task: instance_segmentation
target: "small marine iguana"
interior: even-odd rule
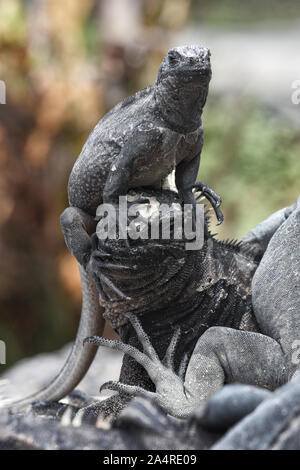
[[[81,275],[83,299],[83,304],[80,324],[73,349],[63,369],[50,385],[35,395],[19,402],[15,406],[21,406],[36,400],[58,400],[74,389],[84,375],[95,355],[95,348],[89,344],[83,351],[82,339],[93,334],[102,334],[104,325],[95,287],[93,282],[86,271],[91,245],[90,235],[94,232],[96,223],[94,219],[96,208],[103,202],[116,203],[120,195],[125,195],[129,188],[140,186],[156,186],[175,169],[176,185],[183,203],[195,204],[192,188],[198,187],[214,207],[219,223],[223,220],[220,197],[203,182],[196,182],[203,142],[203,130],[201,116],[206,101],[211,74],[210,53],[207,48],[196,46],[183,46],[171,49],[161,63],[155,85],[147,88],[126,99],[116,106],[101,119],[89,136],[73,168],[69,179],[68,190],[70,207],[65,210],[61,216],[62,229],[67,246],[78,262]]]
[[[108,203],[119,202],[119,196],[127,194],[129,188],[150,186],[155,187],[175,169],[176,186],[184,203],[195,204],[192,190],[197,178],[203,142],[202,112],[206,102],[211,74],[210,53],[207,48],[196,46],[183,46],[171,49],[163,60],[158,72],[156,83],[128,98],[116,106],[101,119],[88,138],[71,172],[68,189],[70,205],[93,215],[101,202]],[[222,222],[222,214],[219,208],[221,199],[201,181],[196,184],[215,208],[218,221]]]
[[[293,377],[299,368],[298,361],[293,361],[294,341],[299,341],[300,289],[300,196],[297,203],[276,213],[249,233],[244,239],[242,244],[220,243],[207,232],[204,246],[199,252],[186,252],[172,261],[172,255],[158,256],[156,264],[150,254],[144,254],[143,265],[138,262],[135,274],[129,261],[120,251],[117,259],[115,252],[113,257],[116,262],[131,266],[131,270],[120,273],[111,272],[109,276],[124,293],[132,295],[133,301],[111,299],[110,315],[122,324],[122,320],[116,314],[122,312],[132,325],[119,326],[118,330],[123,341],[112,341],[95,336],[88,338],[86,342],[118,349],[126,353],[120,378],[121,382],[109,382],[100,387],[132,395],[140,394],[152,398],[169,414],[181,418],[188,416],[226,383],[238,382],[273,390]],[[246,245],[253,245],[256,257],[247,252]],[[97,273],[97,250],[91,256]],[[138,303],[138,289],[147,301]],[[152,382],[147,381],[140,366],[146,370]],[[179,248],[173,245],[173,256]],[[108,265],[106,276],[111,271]]]

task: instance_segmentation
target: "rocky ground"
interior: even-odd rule
[[[5,400],[6,397],[19,399],[29,395],[42,388],[42,386],[48,383],[51,378],[55,377],[57,373],[63,365],[71,348],[70,344],[59,350],[52,353],[39,354],[39,355],[19,361],[18,363],[0,376],[0,398]],[[109,391],[103,391],[99,397],[99,388],[101,384],[109,380],[118,380],[122,358],[121,352],[101,348],[98,352],[93,363],[88,372],[77,388],[81,391],[95,397],[98,399],[107,397],[110,393]]]
[[[60,449],[113,450],[134,450],[141,449],[152,450],[239,449],[300,449],[300,375],[288,384],[273,393],[260,389],[243,385],[227,385],[204,406],[198,408],[188,420],[178,420],[166,415],[154,402],[141,398],[135,398],[120,414],[114,423],[104,419],[99,419],[96,424],[88,424],[70,413],[70,405],[45,405],[42,412],[30,410],[26,413],[10,413],[4,410],[0,411],[0,449],[33,449],[56,450]],[[51,372],[55,373],[61,365],[69,347],[52,354],[41,355],[21,362],[2,376],[2,395],[10,396],[9,392],[18,389],[18,396],[32,392],[45,382]],[[80,385],[80,389],[90,395],[96,395],[100,384],[109,378],[117,378],[120,365],[120,354],[100,349],[99,354],[87,376]],[[63,406],[65,411],[59,418],[55,410]]]

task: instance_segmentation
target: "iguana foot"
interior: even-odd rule
[[[107,296],[104,291],[103,286],[109,287],[107,288],[115,293],[119,298],[124,299],[129,299],[115,284],[109,277],[109,271],[124,271],[130,269],[128,266],[123,265],[119,263],[115,263],[103,260],[105,253],[98,249],[97,250],[92,251],[90,259],[87,268],[88,272],[96,284],[97,288],[101,295],[104,300],[109,300]]]
[[[118,298],[128,300],[131,298],[127,296],[115,285],[115,283],[114,282],[110,280],[107,276],[100,272],[96,275],[96,274],[93,275],[93,279],[95,282],[97,287],[98,287],[102,294],[103,292],[103,284],[106,286],[118,296]],[[105,294],[104,298],[107,297]],[[100,287],[101,284],[101,289]]]
[[[115,381],[110,381],[105,383],[101,386],[100,391],[107,389],[117,391],[133,396],[138,395],[150,398],[157,402],[164,410],[174,416],[181,417],[188,416],[191,412],[190,406],[184,385],[184,376],[188,361],[188,357],[184,356],[177,375],[174,370],[174,357],[176,348],[180,335],[180,329],[176,330],[172,338],[169,346],[162,361],[160,360],[147,335],[144,331],[139,321],[135,315],[131,313],[127,313],[126,315],[136,332],[138,338],[143,347],[143,353],[132,346],[117,340],[110,340],[96,336],[88,337],[84,341],[100,346],[104,346],[119,350],[129,355],[145,368],[156,387],[156,392],[147,391],[141,387],[122,383]]]
[[[222,201],[221,197],[210,188],[207,186],[205,182],[196,182],[192,187],[192,189],[195,189],[201,192],[205,197],[211,204],[215,212],[218,222],[217,226],[218,225],[222,223],[224,218],[222,212],[220,208]]]
[[[110,278],[109,271],[124,271],[130,269],[128,266],[113,262],[113,258],[112,254],[105,251],[105,246],[103,243],[103,248],[101,247],[102,241],[98,238],[96,233],[94,233],[91,238],[92,244],[92,249],[89,261],[86,268],[87,271],[94,281],[96,285],[99,292],[104,300],[109,300],[103,289],[103,285],[107,286],[111,290],[121,299],[129,299],[114,283]]]

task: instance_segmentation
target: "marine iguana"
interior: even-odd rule
[[[182,376],[199,337],[206,334],[211,325],[226,325],[242,331],[259,331],[259,326],[253,313],[251,298],[251,282],[255,271],[273,234],[283,225],[297,205],[293,205],[279,211],[260,224],[245,236],[242,243],[222,242],[215,239],[205,226],[205,242],[203,248],[197,252],[187,252],[184,248],[184,240],[143,240],[143,244],[133,241],[129,252],[123,241],[112,240],[99,244],[96,234],[92,236],[90,254],[83,251],[81,255],[89,258],[88,271],[98,285],[97,275],[104,273],[111,282],[105,289],[105,299],[101,299],[102,306],[107,308],[105,316],[119,333],[122,340],[130,345],[129,354],[135,347],[140,348],[138,337],[142,334],[138,321],[133,320],[134,328],[127,322],[126,313],[129,309],[135,311],[147,335],[146,341],[148,351],[153,350],[147,337],[150,337],[158,357],[163,358],[168,349],[165,363],[170,365],[175,362],[175,370]],[[134,386],[128,391],[136,393],[138,387],[144,387],[153,393],[154,385],[140,365],[128,355],[125,355],[120,378],[124,385],[117,387],[122,393],[102,402],[86,406],[84,419],[95,421],[100,413],[117,415],[130,398],[126,385]],[[168,191],[150,191],[143,190],[134,195],[137,200],[156,197],[160,202],[169,204],[178,201],[178,195]],[[128,352],[127,345],[93,337],[92,341],[115,347]],[[57,416],[63,414],[66,405],[57,408]],[[177,345],[178,327],[182,329],[181,340]],[[127,298],[120,297],[118,293],[121,289],[127,294]],[[169,371],[173,381],[175,375]],[[180,383],[178,377],[174,384]],[[275,263],[270,250],[270,257]],[[80,406],[80,416],[83,411]],[[294,247],[290,244],[290,251]]]
[[[153,257],[144,255],[143,264],[136,257],[133,262],[114,252],[113,260],[132,266],[128,276],[124,270],[122,275],[112,271],[110,277],[124,293],[133,294],[134,302],[111,300],[110,314],[113,318],[121,310],[131,323],[118,328],[122,341],[113,341],[94,336],[84,341],[117,349],[126,353],[119,382],[108,382],[100,388],[114,390],[131,395],[142,395],[152,398],[169,414],[181,418],[188,416],[226,383],[236,382],[263,387],[272,390],[285,383],[294,376],[300,365],[292,359],[294,341],[299,341],[300,288],[300,197],[296,204],[276,213],[249,233],[242,244],[220,243],[206,231],[205,244],[200,251],[183,253],[172,260],[172,256],[158,256],[156,264]],[[147,299],[147,303],[137,301],[138,289]],[[249,253],[245,247],[250,244],[254,245],[256,255]],[[97,250],[91,258],[97,273]],[[137,263],[138,268],[133,275],[132,263]],[[147,270],[150,274],[143,292]],[[152,382],[148,381],[141,368],[145,370]],[[133,284],[132,275],[136,278]]]
[[[210,53],[207,48],[196,46],[184,46],[171,49],[162,61],[155,84],[126,99],[111,110],[100,120],[88,138],[72,170],[68,185],[69,206],[61,216],[61,225],[67,246],[78,262],[81,276],[83,301],[80,323],[73,349],[64,367],[50,385],[35,395],[19,402],[18,407],[36,400],[58,400],[73,390],[82,378],[94,358],[95,348],[89,344],[83,351],[82,342],[84,337],[94,334],[102,334],[104,325],[95,287],[86,270],[91,244],[90,234],[95,230],[95,211],[101,202],[116,203],[120,195],[126,194],[129,188],[140,186],[157,186],[175,169],[176,185],[183,203],[195,204],[192,188],[198,187],[214,207],[219,223],[224,219],[220,208],[221,198],[203,182],[196,182],[203,142],[203,130],[201,116],[206,101],[211,74]]]
[[[251,284],[253,275],[269,241],[274,233],[284,222],[295,206],[291,206],[277,212],[250,232],[241,243],[223,242],[218,241],[205,229],[205,244],[201,250],[194,252],[186,252],[182,242],[160,240],[158,244],[154,240],[145,241],[139,246],[134,245],[130,251],[119,241],[108,241],[99,249],[95,235],[94,244],[89,264],[89,270],[98,285],[97,276],[102,273],[111,281],[105,288],[104,294],[110,300],[101,299],[101,303],[106,309],[105,316],[118,332],[123,342],[129,344],[129,351],[132,352],[132,346],[139,348],[140,344],[134,329],[123,316],[129,311],[134,311],[151,341],[158,355],[162,359],[170,344],[174,347],[176,337],[172,340],[173,333],[177,328],[181,328],[181,338],[175,353],[175,367],[177,371],[183,358],[188,361],[198,339],[211,326],[224,326],[240,330],[259,332],[260,328],[253,313],[251,294]],[[117,387],[121,391],[127,391],[126,384],[154,390],[154,385],[140,365],[128,355],[124,357],[120,380],[126,385]],[[149,198],[155,194],[160,203],[172,203],[177,200],[175,193],[140,191],[139,196]],[[101,403],[100,409],[115,413],[125,402],[122,396],[113,398]],[[119,348],[127,352],[127,346],[101,339],[95,339],[99,343]],[[123,265],[123,269],[112,269],[114,262],[118,268]],[[129,298],[119,297],[120,290]],[[104,256],[110,258],[106,268]],[[140,328],[134,319],[135,328]],[[96,405],[95,410],[100,408]]]
[[[101,119],[89,136],[72,170],[69,181],[68,190],[70,205],[93,215],[100,203],[118,203],[120,195],[126,195],[129,188],[150,186],[155,187],[175,169],[176,185],[183,202],[195,204],[192,189],[197,177],[203,143],[202,111],[206,102],[211,75],[210,52],[207,48],[196,46],[184,46],[171,49],[161,63],[155,85],[144,89],[117,105]],[[221,199],[201,181],[196,185],[210,201],[215,209],[218,221],[222,222],[222,214],[219,208]]]

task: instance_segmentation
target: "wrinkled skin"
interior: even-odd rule
[[[299,292],[300,256],[299,251],[300,231],[300,197],[295,205],[283,210],[267,220],[263,231],[262,224],[245,238],[254,237],[256,245],[260,240],[261,245],[267,248],[252,281],[254,313],[260,332],[242,331],[230,328],[225,325],[208,328],[197,342],[189,360],[185,373],[185,367],[179,367],[179,371],[174,368],[174,357],[180,331],[175,332],[164,359],[159,358],[140,322],[134,314],[127,315],[143,348],[143,353],[132,346],[95,337],[87,339],[92,343],[117,348],[131,356],[146,370],[155,386],[155,392],[144,389],[138,386],[115,382],[104,384],[101,389],[107,388],[131,395],[144,395],[153,399],[168,413],[179,418],[186,418],[200,405],[221,388],[225,383],[238,382],[261,387],[272,390],[285,383],[295,374],[299,367],[293,358],[295,341],[300,337],[299,324],[300,299]],[[266,237],[270,238],[266,246]]]

